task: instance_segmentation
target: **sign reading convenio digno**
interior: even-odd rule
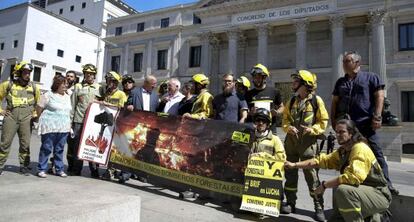
[[[244,13],[236,14],[232,16],[232,24],[236,25],[237,24],[252,23],[266,21],[279,20],[283,19],[304,17],[316,15],[329,13],[334,11],[336,7],[335,1],[331,0],[326,1],[322,1],[311,3],[290,6],[271,9],[264,10],[260,11],[255,11]]]

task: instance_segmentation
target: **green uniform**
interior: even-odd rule
[[[377,161],[375,156],[369,146],[362,142],[353,145],[349,151],[341,148],[328,155],[324,154],[315,159],[320,167],[324,169],[335,169],[340,171],[339,182],[340,184],[336,191],[334,196],[335,206],[334,213],[329,221],[350,221],[363,222],[366,217],[373,216],[372,221],[380,221],[379,214],[386,211],[390,204],[392,197],[390,192],[387,186],[387,182],[380,166]]]
[[[27,167],[30,163],[30,149],[31,127],[31,122],[34,112],[34,108],[40,97],[40,92],[39,87],[34,86],[34,84],[30,83],[26,86],[21,86],[15,83],[10,83],[8,80],[0,84],[0,102],[6,97],[7,104],[7,108],[5,108],[11,112],[11,115],[5,116],[3,122],[3,127],[0,145],[0,169],[2,169],[7,159],[14,136],[17,133],[19,137],[19,161],[21,167]]]
[[[317,152],[317,138],[324,133],[329,117],[321,97],[311,94],[305,99],[301,100],[296,96],[292,104],[287,104],[283,117],[282,126],[285,132],[288,132],[289,127],[292,126],[296,127],[300,132],[296,135],[286,134],[285,145],[287,160],[291,162],[296,162],[314,158]],[[285,171],[285,176],[286,180],[284,189],[288,204],[295,205],[297,199],[298,169],[290,169]],[[314,201],[315,209],[323,209],[323,199],[322,195],[315,196],[313,190],[317,188],[320,184],[318,174],[316,169],[303,169],[303,170],[310,194]],[[307,126],[313,130],[309,133],[304,134],[302,126]],[[317,108],[315,110],[311,103],[313,96],[316,96]]]

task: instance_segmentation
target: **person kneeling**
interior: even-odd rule
[[[381,168],[367,142],[365,138],[361,135],[353,121],[344,119],[337,122],[335,130],[337,141],[341,147],[329,155],[323,154],[316,158],[294,163],[286,161],[284,166],[288,169],[299,168],[313,168],[334,169],[339,170],[341,174],[337,177],[321,183],[322,184],[313,191],[317,194],[323,194],[327,188],[333,188],[337,187],[334,197],[335,205],[334,212],[329,221],[364,221],[364,218],[379,218],[381,213],[385,213],[390,205],[392,197],[390,192],[387,186],[387,182]]]

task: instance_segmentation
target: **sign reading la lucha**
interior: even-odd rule
[[[332,12],[336,7],[334,0],[328,0],[326,1],[322,1],[311,3],[290,6],[260,11],[256,11],[245,13],[237,14],[232,16],[232,24],[238,24],[251,23],[265,21],[279,20],[283,19],[304,17]]]

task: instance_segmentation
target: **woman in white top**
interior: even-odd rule
[[[63,154],[64,149],[71,127],[70,115],[71,107],[70,96],[66,93],[67,87],[67,83],[66,78],[60,75],[56,75],[53,81],[50,91],[42,95],[40,101],[37,105],[36,110],[39,116],[39,127],[38,131],[41,136],[41,146],[39,154],[38,174],[37,175],[42,178],[46,178],[46,174],[48,165],[48,158],[53,149],[54,164],[56,168],[56,175],[63,177],[68,177],[64,172]]]

